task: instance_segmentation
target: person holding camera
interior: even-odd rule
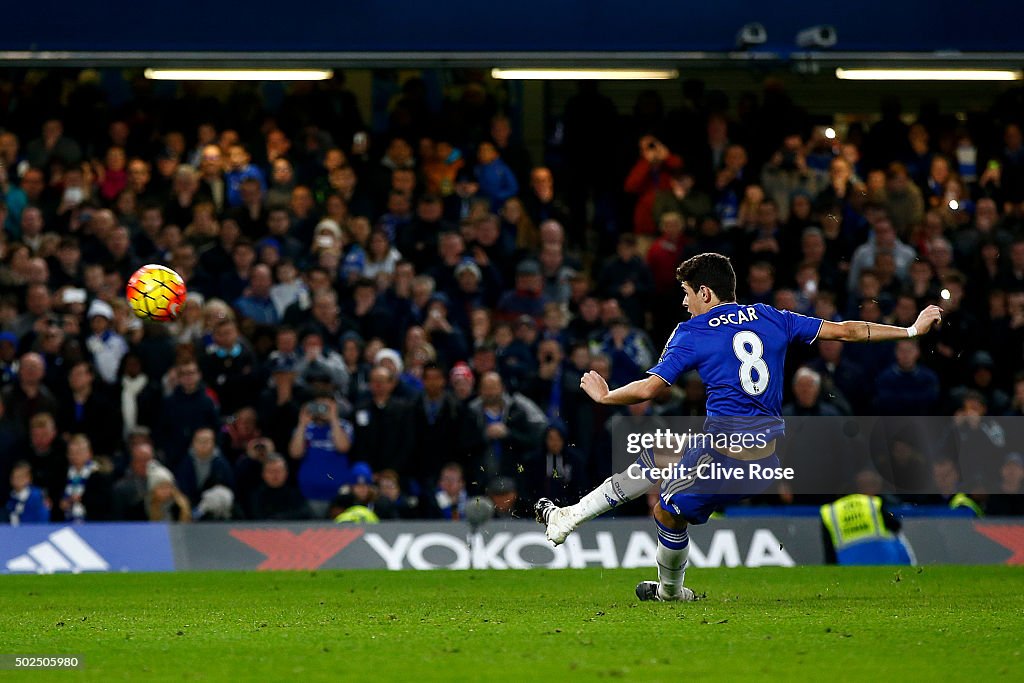
[[[292,435],[288,449],[288,456],[298,464],[298,482],[301,493],[307,499],[318,516],[325,512],[329,503],[336,495],[340,486],[349,479],[349,454],[354,432],[351,423],[340,418],[335,400],[329,397],[318,397],[304,406],[300,412],[299,421]]]
[[[794,193],[802,191],[814,197],[823,188],[825,179],[823,174],[809,167],[807,161],[807,152],[803,137],[799,132],[792,132],[784,138],[781,146],[772,156],[762,170],[761,184],[767,197],[773,200],[779,209],[781,222],[786,222],[789,218],[790,200]]]
[[[670,189],[670,180],[672,172],[682,170],[683,160],[677,155],[671,152],[667,146],[652,135],[643,135],[639,141],[640,158],[636,161],[625,182],[624,188],[627,193],[638,195],[634,213],[634,230],[637,235],[652,236],[656,234],[656,228],[653,209],[656,191]]]

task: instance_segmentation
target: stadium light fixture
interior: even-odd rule
[[[1022,72],[1018,70],[996,69],[949,69],[927,68],[837,68],[835,73],[837,78],[842,80],[895,81],[1013,81],[1022,79]]]
[[[491,70],[492,78],[502,80],[670,80],[679,77],[679,72],[675,69],[639,69],[621,68],[591,69],[549,68],[495,68]]]
[[[146,79],[159,80],[225,81],[316,81],[330,79],[333,75],[333,71],[329,69],[245,69],[181,68],[149,68],[144,71]]]

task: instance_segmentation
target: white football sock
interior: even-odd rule
[[[688,541],[688,532],[685,528],[680,531],[672,530],[658,523],[658,545],[656,557],[658,565],[659,583],[659,595],[664,599],[678,595],[684,582],[689,550]]]
[[[654,482],[647,478],[636,478],[628,476],[630,468],[611,476],[595,489],[581,498],[579,502],[566,508],[576,525],[595,518],[621,504],[634,500],[647,493]],[[652,469],[654,465],[653,456],[645,450],[635,462],[643,469]]]

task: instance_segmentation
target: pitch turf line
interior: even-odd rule
[[[208,573],[0,577],[5,609],[0,610],[0,653],[85,655],[84,672],[0,673],[9,680],[262,680],[266,681],[429,680],[575,680],[602,678],[657,680],[758,678],[765,680],[946,680],[955,675],[970,675],[972,680],[1020,680],[1024,674],[1024,571],[1014,567],[694,569],[689,571],[686,582],[709,597],[695,604],[639,604],[632,593],[634,583],[652,576],[649,570],[615,570],[420,572],[350,571],[258,573]]]

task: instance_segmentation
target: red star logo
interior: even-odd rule
[[[1024,564],[1024,525],[1004,525],[975,523],[975,529],[980,533],[1011,551],[1013,554],[1006,560],[1006,564]]]
[[[329,559],[363,534],[363,529],[345,528],[311,529],[295,534],[285,529],[265,528],[267,529],[232,529],[229,534],[267,557],[257,568],[261,570],[310,570],[319,568]]]

